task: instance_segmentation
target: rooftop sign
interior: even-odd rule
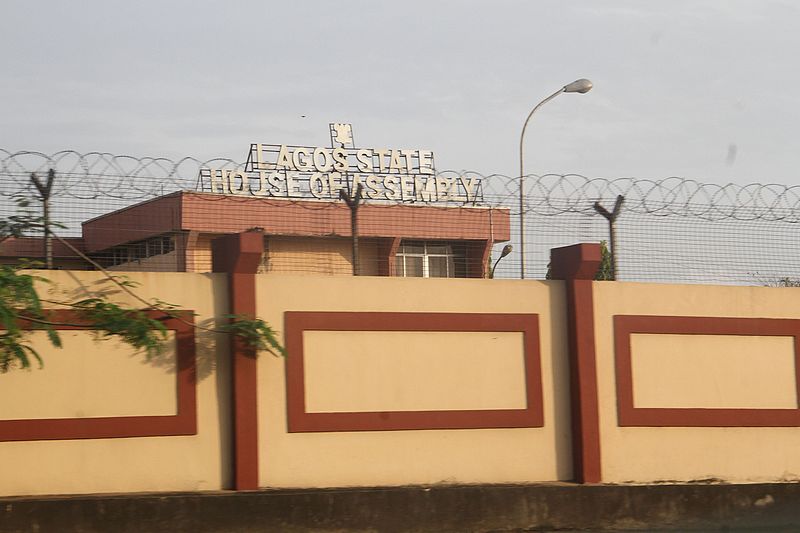
[[[331,148],[252,143],[244,170],[201,168],[201,189],[217,193],[274,198],[339,200],[341,189],[351,193],[360,183],[363,188],[363,196],[366,200],[405,203],[438,203],[479,204],[483,198],[480,177],[447,177],[436,174],[433,151],[423,149],[371,148],[356,148],[350,124],[330,124]]]

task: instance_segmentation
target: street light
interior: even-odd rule
[[[525,252],[524,229],[524,178],[523,155],[523,144],[525,132],[528,124],[534,113],[543,105],[562,93],[585,93],[592,89],[593,85],[591,81],[587,79],[579,79],[564,86],[560,89],[537,104],[532,110],[528,116],[523,126],[520,138],[520,172],[519,176],[520,188],[519,200],[520,210],[520,243],[521,265],[521,279],[525,279]]]
[[[511,244],[506,244],[502,250],[501,254],[496,261],[490,272],[490,278],[494,279],[495,270],[501,259],[502,259],[508,255],[512,252],[513,248]]]

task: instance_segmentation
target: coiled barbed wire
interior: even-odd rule
[[[592,178],[576,174],[525,175],[524,185],[525,213],[548,216],[570,213],[594,214],[593,205],[596,201],[609,201],[620,195],[625,197],[624,211],[657,216],[681,216],[713,221],[729,219],[781,221],[791,223],[800,223],[800,187],[775,184],[714,184],[678,177],[660,179],[620,178]],[[11,152],[0,148],[0,196],[8,197],[30,189],[30,173],[43,173],[52,167],[58,176],[52,196],[85,200],[107,198],[122,201],[143,200],[179,190],[203,190],[199,177],[201,168],[244,170],[245,164],[228,158],[200,159],[188,156],[177,160],[161,157],[138,157],[100,152],[81,153],[73,150],[65,150],[49,154],[33,151]],[[447,177],[461,176],[482,178],[485,205],[511,208],[511,214],[517,214],[520,178],[496,174],[486,175],[469,171],[443,171],[438,174]]]

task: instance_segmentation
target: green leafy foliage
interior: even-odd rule
[[[144,311],[127,309],[101,298],[87,298],[70,304],[80,312],[81,318],[91,325],[92,329],[98,337],[103,338],[118,337],[131,346],[138,350],[144,351],[148,359],[159,353],[163,342],[167,337],[168,331],[162,321],[152,318]]]
[[[54,326],[63,324],[52,322],[43,308],[35,283],[49,283],[45,278],[25,272],[22,266],[1,265],[0,270],[0,354],[0,374],[15,368],[31,368],[31,359],[35,359],[40,368],[44,365],[41,356],[29,342],[28,333],[33,330],[45,330],[51,345],[62,348],[61,340]],[[65,303],[65,306],[77,311],[78,320],[65,325],[89,328],[101,338],[118,337],[131,346],[146,353],[147,357],[157,354],[167,335],[167,330],[162,321],[150,317],[145,311],[125,308],[101,296]]]
[[[218,329],[237,336],[243,340],[247,346],[258,351],[266,351],[275,356],[286,356],[286,351],[279,341],[275,332],[267,323],[260,319],[253,319],[239,315],[225,315],[230,321]]]
[[[0,265],[0,328],[3,332],[0,336],[0,373],[5,372],[14,367],[29,368],[31,364],[31,356],[42,367],[42,359],[38,353],[26,340],[26,334],[29,329],[23,329],[23,321],[29,321],[32,328],[45,330],[51,343],[57,347],[61,347],[61,342],[57,333],[45,318],[41,302],[35,287],[35,282],[43,280],[30,274],[20,273],[20,266]]]
[[[118,338],[139,351],[143,352],[148,360],[159,353],[168,335],[168,330],[161,319],[151,317],[150,310],[158,310],[166,317],[181,317],[173,312],[177,306],[155,299],[146,309],[132,309],[112,302],[106,293],[70,302],[59,302],[62,306],[76,311],[77,320],[68,324],[51,322],[44,309],[36,288],[36,282],[49,283],[48,279],[25,272],[22,266],[0,265],[0,352],[0,374],[16,368],[30,369],[34,360],[40,369],[45,364],[41,356],[30,343],[28,335],[31,331],[44,330],[53,346],[62,348],[61,341],[54,326],[63,325],[82,327],[92,331],[100,339]],[[224,315],[230,321],[215,330],[242,338],[246,346],[258,351],[266,351],[276,356],[285,356],[286,352],[279,340],[277,334],[265,321],[236,315]],[[129,287],[136,286],[132,281],[122,280]]]
[[[59,349],[63,346],[54,326],[67,325],[91,330],[101,339],[118,338],[146,355],[148,359],[159,353],[168,331],[161,320],[152,317],[148,311],[157,310],[167,317],[182,318],[174,312],[178,307],[159,299],[145,300],[133,291],[139,285],[126,277],[110,273],[77,250],[75,252],[96,266],[105,276],[111,287],[93,291],[89,297],[67,302],[51,302],[76,312],[77,320],[69,324],[57,324],[51,321],[43,308],[36,283],[50,283],[47,279],[30,273],[27,269],[40,268],[41,263],[24,260],[15,265],[0,265],[0,374],[15,368],[29,369],[34,359],[41,369],[44,363],[41,356],[30,343],[29,334],[32,330],[45,330],[51,344]],[[267,351],[275,355],[285,356],[286,352],[273,329],[264,320],[228,315],[229,322],[215,331],[231,334],[243,339],[245,345],[258,351]],[[18,213],[0,221],[0,243],[9,238],[19,238],[30,232],[43,232],[46,224],[49,229],[64,227],[36,215],[30,208],[27,198],[16,198]],[[126,307],[112,301],[112,296],[123,291],[143,304],[144,310]]]
[[[601,250],[601,262],[594,279],[600,281],[613,281],[614,279],[612,256],[607,244],[607,241],[603,240],[600,242]]]
[[[31,320],[34,325],[46,330],[51,343],[58,347],[62,346],[55,330],[46,323],[40,299],[35,288],[35,281],[42,281],[33,275],[20,273],[21,268],[36,266],[32,263],[26,262],[18,265],[0,265],[0,332],[0,373],[5,372],[14,367],[29,368],[31,364],[31,358],[35,359],[41,368],[42,360],[38,353],[26,340],[26,329],[22,329],[23,319]],[[35,215],[29,208],[29,202],[26,198],[18,197],[14,199],[19,212],[0,221],[0,243],[10,238],[21,238],[26,231],[43,228],[43,218]]]
[[[18,211],[15,215],[11,215],[5,219],[0,219],[0,242],[10,238],[20,238],[33,231],[43,232],[45,224],[45,218],[36,214],[30,207],[30,201],[24,197],[15,197],[13,200],[17,207]],[[48,226],[51,230],[54,228],[64,228],[63,225],[49,221]]]
[[[62,306],[76,311],[77,320],[68,324],[52,322],[43,308],[36,286],[36,282],[49,283],[47,279],[25,271],[30,265],[0,265],[0,353],[0,374],[16,368],[30,369],[34,360],[40,369],[44,364],[41,356],[30,343],[28,335],[33,330],[45,330],[53,347],[63,347],[54,325],[66,325],[80,327],[90,330],[100,339],[118,338],[139,351],[143,352],[148,360],[159,353],[169,332],[161,319],[152,317],[148,311],[159,310],[164,318],[173,317],[180,319],[175,305],[154,298],[144,310],[125,307],[110,300],[111,291],[99,291],[93,296],[69,302],[57,302]],[[230,321],[213,331],[230,334],[242,339],[246,346],[258,351],[265,351],[277,356],[285,356],[286,352],[279,340],[276,332],[263,320],[235,315],[224,315]],[[138,284],[120,276],[114,276],[114,282],[121,284],[130,290]]]

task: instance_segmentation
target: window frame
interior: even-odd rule
[[[456,264],[457,255],[455,254],[453,243],[446,241],[421,241],[409,240],[401,242],[395,255],[395,274],[397,277],[448,278],[455,278],[457,273]],[[445,258],[446,272],[446,276],[431,276],[430,258]],[[422,276],[407,275],[408,271],[407,258],[422,258]],[[422,252],[406,252],[405,246],[412,247],[422,247]],[[445,252],[433,252],[429,251],[429,247],[445,247]]]

